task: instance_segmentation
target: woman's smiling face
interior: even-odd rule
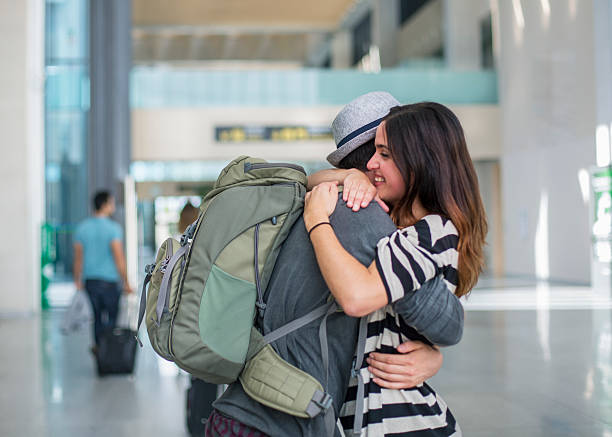
[[[406,185],[402,176],[399,170],[392,159],[387,141],[387,137],[385,127],[385,122],[382,122],[377,129],[376,133],[375,142],[376,151],[367,164],[367,169],[373,174],[374,184],[377,189],[379,197],[386,202],[392,205],[401,199],[406,194]]]

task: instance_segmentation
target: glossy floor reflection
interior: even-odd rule
[[[463,340],[458,346],[444,350],[444,368],[431,382],[452,409],[466,436],[473,437],[508,437],[512,436],[533,437],[541,436],[612,437],[612,341],[609,309],[599,310],[536,310],[468,311],[466,315],[466,327]]]
[[[33,319],[0,319],[0,389],[0,437],[21,436],[85,437],[186,436],[184,421],[185,390],[188,382],[185,374],[179,374],[176,365],[157,358],[148,343],[137,354],[135,376],[111,376],[100,379],[96,376],[94,361],[88,350],[90,342],[89,332],[79,332],[66,336],[59,333],[63,311],[48,311]]]
[[[534,437],[541,436],[612,437],[612,335],[609,299],[583,288],[523,288],[511,290],[477,290],[466,305],[466,327],[462,344],[444,350],[444,367],[430,383],[447,402],[461,425],[466,437]],[[136,376],[98,379],[95,375],[93,360],[87,351],[89,337],[86,331],[66,337],[59,333],[62,311],[48,311],[40,317],[28,319],[0,319],[0,436],[130,436],[186,436],[184,424],[184,394],[187,384],[187,375],[177,373],[176,367],[156,357],[148,344],[138,353]],[[590,302],[587,310],[579,303]],[[573,301],[579,309],[569,309]]]

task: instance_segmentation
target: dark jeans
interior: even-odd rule
[[[89,296],[91,302],[94,315],[94,335],[96,346],[99,342],[102,332],[115,326],[118,310],[119,300],[121,291],[118,283],[101,280],[85,280],[85,288]]]
[[[268,437],[267,435],[238,421],[238,420],[228,417],[213,409],[213,411],[207,421],[205,431],[205,437]]]

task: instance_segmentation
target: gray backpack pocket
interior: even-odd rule
[[[180,278],[188,246],[182,246],[176,239],[168,238],[159,248],[155,263],[147,266],[146,275],[141,294],[138,327],[145,321],[151,345],[158,354],[167,360],[174,361],[169,342],[171,326],[174,311],[177,301]]]

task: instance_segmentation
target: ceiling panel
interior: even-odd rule
[[[138,27],[145,26],[245,26],[249,27],[266,26],[292,27],[293,26],[332,30],[336,28],[341,20],[356,1],[353,0],[244,0],[132,0],[132,17],[134,26]]]
[[[290,63],[304,66],[308,65],[325,41],[339,26],[344,17],[359,2],[355,0],[316,0],[312,1],[296,0],[215,0],[133,0],[133,59],[135,63],[224,61],[256,61]]]

